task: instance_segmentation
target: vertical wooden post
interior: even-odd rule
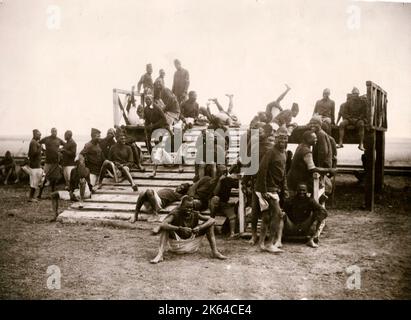
[[[115,89],[113,89],[113,120],[114,126],[118,125],[119,119],[118,113],[119,113],[118,101],[118,97],[117,90]]]
[[[378,193],[382,192],[384,184],[384,173],[385,151],[385,132],[383,131],[377,131],[376,134],[376,154],[375,175],[375,192]]]
[[[365,209],[371,211],[375,210],[374,209],[375,183],[375,142],[375,138],[376,134],[374,129],[367,129],[365,136],[365,149],[366,147],[365,154],[366,159],[365,178]]]
[[[314,173],[313,174],[313,196],[314,200],[319,201],[320,193],[319,195],[320,181],[320,174],[316,172]]]
[[[242,190],[241,183],[241,179],[239,179],[239,205],[238,209],[239,225],[239,232],[240,234],[245,232],[245,211],[244,198],[244,194]]]

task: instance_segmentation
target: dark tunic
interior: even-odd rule
[[[61,164],[63,166],[74,166],[75,164],[75,160],[77,149],[77,145],[73,139],[69,139],[63,147],[62,157]]]
[[[131,147],[127,145],[123,145],[119,143],[116,143],[110,148],[109,155],[108,159],[112,161],[116,164],[127,165],[131,165],[133,162],[133,153]]]
[[[160,128],[166,128],[167,126],[167,121],[163,111],[158,106],[154,105],[152,105],[152,106],[144,108],[144,112],[145,126],[149,126],[148,130],[154,130]]]
[[[162,204],[163,208],[176,201],[181,200],[182,196],[184,196],[172,189],[165,188],[157,191],[157,193],[161,200],[162,200]]]
[[[105,158],[108,158],[109,152],[111,147],[116,143],[114,139],[108,139],[107,137],[102,139],[99,142],[99,144],[104,154]]]
[[[261,161],[260,166],[256,178],[255,191],[263,193],[280,191],[287,188],[285,179],[286,167],[286,155],[285,151],[281,151],[274,146],[270,151],[268,151]]]
[[[189,73],[186,69],[182,68],[180,70],[176,70],[174,74],[173,84],[172,88],[172,92],[178,97],[188,92],[188,88],[190,83],[189,78]]]
[[[313,158],[314,164],[318,167],[328,168],[332,168],[333,162],[333,149],[331,141],[329,135],[325,131],[321,130],[318,132],[316,132],[317,139],[317,143],[313,147]]]
[[[239,183],[238,180],[231,177],[225,177],[220,183],[220,189],[217,195],[219,197],[220,201],[224,203],[228,203],[231,194],[231,190],[234,188],[238,188]]]
[[[323,99],[317,101],[315,105],[314,112],[324,117],[327,117],[331,119],[332,124],[334,124],[335,118],[335,103],[333,100],[329,99]]]
[[[341,114],[343,119],[354,120],[366,120],[367,116],[366,115],[367,111],[366,106],[366,102],[362,99],[359,97],[352,97],[350,100],[342,105],[340,111]]]
[[[28,156],[29,158],[29,164],[30,168],[35,169],[40,168],[41,166],[41,146],[39,142],[37,140],[33,139],[32,139],[29,146]]]
[[[59,161],[59,147],[64,145],[65,143],[64,141],[57,137],[49,136],[44,138],[39,141],[40,144],[45,144],[46,148],[45,154],[46,158],[45,162],[49,164],[57,164]]]
[[[316,201],[312,198],[308,197],[303,198],[295,197],[287,201],[286,201],[283,208],[286,213],[288,218],[295,224],[300,224],[306,221],[313,213],[316,219],[324,220],[327,216],[327,211]]]
[[[312,153],[310,147],[305,144],[300,144],[297,148],[293,157],[290,169],[287,176],[287,180],[288,186],[290,190],[296,190],[299,183],[303,183],[307,184],[308,190],[312,190],[312,186],[313,182],[312,174],[309,170],[305,161],[304,162],[304,158],[307,154]]]
[[[168,88],[164,88],[161,92],[161,93],[160,97],[163,102],[165,106],[164,108],[164,112],[167,112],[180,113],[180,107],[177,98],[173,92],[169,89]]]
[[[142,75],[138,83],[138,86],[139,88],[142,84],[144,90],[146,89],[150,89],[152,92],[154,88],[152,77],[150,74],[146,73]]]
[[[86,165],[89,169],[91,174],[98,175],[99,175],[101,167],[105,159],[104,155],[101,148],[99,144],[93,144],[91,141],[85,144],[83,151],[82,149],[81,154],[85,157],[86,161]]]

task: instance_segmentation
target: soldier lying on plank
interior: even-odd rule
[[[165,208],[172,203],[181,199],[187,192],[190,186],[190,183],[183,183],[174,190],[169,188],[164,188],[157,191],[152,189],[148,189],[140,194],[137,200],[135,211],[135,213],[131,221],[133,223],[138,219],[138,215],[143,205],[148,209],[151,209],[154,217],[148,221],[156,221],[158,218],[158,211]]]

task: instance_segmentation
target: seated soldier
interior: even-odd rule
[[[95,186],[98,180],[98,179],[102,165],[106,158],[105,157],[103,151],[100,146],[99,142],[101,133],[98,129],[92,128],[91,131],[91,141],[85,144],[83,150],[79,153],[84,156],[85,160],[86,167],[90,170],[90,180],[92,185]]]
[[[316,201],[307,195],[307,185],[302,183],[298,185],[296,195],[292,198],[287,200],[284,205],[283,209],[285,213],[284,220],[284,228],[283,233],[285,237],[308,237],[309,239],[307,245],[314,248],[318,247],[319,237],[325,224],[325,220],[327,216],[327,211]]]
[[[155,264],[156,264],[164,260],[164,253],[169,243],[170,249],[177,253],[191,253],[197,251],[201,243],[203,236],[206,235],[212,251],[212,257],[223,260],[227,258],[219,252],[216,245],[214,230],[215,219],[202,215],[198,211],[194,211],[194,202],[192,198],[188,196],[184,196],[181,201],[181,204],[168,215],[160,226],[159,231],[161,232],[159,250],[157,256],[149,262]],[[200,221],[205,221],[201,224],[199,224]]]
[[[116,143],[115,137],[116,133],[115,129],[111,128],[107,131],[106,137],[99,140],[99,144],[106,159],[108,158],[109,151],[112,146]]]
[[[59,199],[75,201],[81,200],[79,207],[82,208],[84,199],[90,197],[93,190],[93,187],[90,182],[90,170],[86,167],[85,162],[84,156],[80,154],[76,162],[76,166],[71,170],[70,174],[69,197],[68,199],[66,195],[68,191],[56,191],[51,194],[52,203],[52,207],[55,214],[55,220],[58,215]],[[79,189],[79,198],[76,194]],[[88,186],[88,190],[86,189],[86,185]]]
[[[213,192],[213,196],[210,201],[210,216],[213,218],[219,214],[226,216],[229,221],[229,226],[230,234],[229,239],[233,239],[238,236],[235,232],[237,217],[235,207],[237,206],[233,203],[228,203],[231,195],[231,190],[234,188],[238,188],[239,184],[239,179],[238,175],[240,168],[239,166],[234,166],[228,175],[225,173],[221,175],[219,179]]]
[[[152,95],[147,94],[144,99],[145,104],[144,111],[145,127],[146,143],[148,151],[151,155],[152,149],[151,140],[153,132],[157,129],[169,129],[166,117],[163,110],[157,103],[153,105],[153,99]]]
[[[331,134],[331,125],[335,125],[335,102],[329,98],[330,94],[330,89],[327,88],[323,90],[323,97],[322,99],[317,101],[313,112],[313,116],[317,115],[321,117],[321,121],[322,129],[329,134]]]
[[[154,218],[148,221],[158,221],[158,211],[165,208],[172,203],[181,199],[187,192],[190,186],[190,183],[183,183],[174,190],[169,188],[164,188],[157,191],[152,189],[148,189],[139,195],[138,199],[136,204],[135,213],[130,223],[134,223],[138,219],[138,215],[143,205],[148,209],[151,209]]]
[[[167,120],[167,124],[171,127],[179,121],[180,117],[180,107],[177,98],[171,90],[163,86],[162,81],[156,81],[154,84],[154,101],[161,101],[164,106],[163,111]]]
[[[112,170],[114,177],[115,182],[118,183],[119,181],[118,176],[123,174],[130,183],[133,191],[138,191],[138,186],[135,184],[130,172],[130,167],[133,166],[133,154],[132,150],[130,146],[126,145],[126,136],[122,131],[117,138],[118,142],[110,148],[108,160],[105,160],[103,164],[100,172],[99,183],[97,189],[101,188],[103,180],[107,170]]]
[[[353,126],[358,130],[359,142],[358,149],[364,151],[364,135],[365,125],[367,121],[367,111],[366,102],[359,97],[359,91],[355,86],[352,91],[351,96],[347,100],[347,102],[342,105],[340,109],[337,121],[337,125],[341,117],[343,120],[339,126],[339,142],[337,148],[343,148],[343,141],[346,127]]]
[[[14,183],[18,183],[19,181],[17,173],[16,164],[14,159],[11,155],[10,151],[6,151],[4,158],[0,161],[0,172],[1,174],[4,178],[4,185],[8,185],[8,181],[11,177],[15,178],[15,179]]]
[[[197,93],[194,91],[190,91],[188,95],[188,99],[182,103],[180,107],[181,111],[180,117],[185,124],[188,129],[192,128],[199,116],[199,106],[196,100],[197,98]]]

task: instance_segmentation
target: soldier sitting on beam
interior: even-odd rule
[[[364,152],[364,133],[367,116],[366,104],[359,96],[359,91],[355,86],[352,91],[351,95],[347,96],[347,102],[341,105],[337,121],[337,125],[341,117],[343,120],[339,126],[339,142],[336,148],[343,148],[343,141],[346,127],[354,126],[358,131],[359,139],[359,143],[358,148]]]

